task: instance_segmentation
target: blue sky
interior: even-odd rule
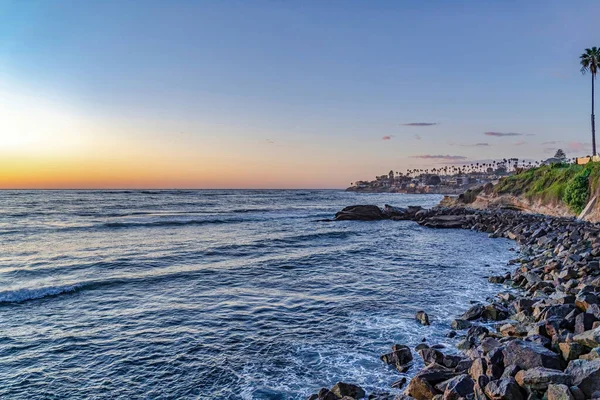
[[[589,153],[590,78],[579,73],[578,57],[586,47],[600,46],[600,1],[251,1],[0,1],[0,99],[6,104],[19,104],[23,109],[10,110],[0,124],[0,134],[11,144],[16,136],[31,135],[30,140],[0,149],[5,159],[51,160],[104,174],[96,181],[61,180],[78,186],[111,185],[110,177],[133,162],[141,175],[114,181],[113,186],[262,187],[342,187],[354,180],[408,167],[437,165],[445,160],[429,156],[445,155],[465,157],[466,161],[511,157],[542,159],[562,146],[570,157]],[[25,118],[23,110],[48,110],[37,127]],[[142,173],[162,160],[162,175],[155,181]],[[77,143],[70,147],[48,148],[49,141]],[[514,133],[521,135],[485,135],[485,132]],[[23,166],[15,163],[15,176]],[[410,123],[436,124],[416,127]]]

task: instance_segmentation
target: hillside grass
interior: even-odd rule
[[[524,197],[533,200],[539,200],[544,204],[551,204],[564,203],[573,212],[577,214],[581,212],[589,200],[590,194],[596,191],[600,177],[600,163],[589,163],[585,165],[557,164],[530,169],[524,171],[517,175],[502,178],[494,188],[494,192],[500,195],[507,194]]]

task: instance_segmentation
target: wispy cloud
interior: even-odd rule
[[[548,142],[543,142],[540,144],[545,145],[552,145],[556,144],[563,143],[562,141],[546,141]]]
[[[393,137],[393,135],[385,135],[387,136],[383,136],[382,139],[383,140],[391,140]]]
[[[405,123],[400,125],[407,126],[422,127],[438,125],[440,124],[436,122],[414,122],[410,123]]]
[[[515,142],[514,145],[517,146],[521,146],[527,144],[527,142],[523,141],[517,141],[519,142]]]
[[[414,138],[417,140],[421,140],[422,138],[420,135],[416,134],[415,133]]]
[[[457,144],[451,143],[451,145],[457,145],[463,147],[485,147],[490,146],[490,144],[486,142],[479,142],[481,143],[463,144]]]
[[[524,136],[533,136],[533,134],[527,134],[512,132],[484,132],[484,135],[496,137],[505,137]]]
[[[455,155],[418,155],[414,156],[411,156],[411,158],[420,159],[442,160],[448,160],[452,161],[461,160],[465,160],[468,158],[467,157]]]
[[[265,139],[267,143],[272,144],[276,143],[272,140],[267,138],[268,139]]]

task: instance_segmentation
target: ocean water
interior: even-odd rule
[[[511,242],[468,230],[431,230],[408,221],[346,222],[317,222],[349,204],[434,206],[441,195],[357,194],[337,191],[222,191],[0,191],[0,399],[303,399],[320,388],[342,381],[357,383],[370,391],[390,391],[390,384],[402,375],[378,360],[395,342],[414,346],[423,340],[452,346],[455,339],[445,338],[452,318],[469,307],[469,300],[485,300],[501,289],[488,283],[484,276],[508,270]],[[425,327],[413,321],[415,311],[423,309],[431,315],[433,325]]]

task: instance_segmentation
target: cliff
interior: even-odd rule
[[[496,185],[489,185],[470,190],[457,197],[446,197],[440,204],[444,206],[465,205],[477,209],[514,209],[529,213],[537,213],[562,217],[577,217],[585,221],[600,222],[600,204],[596,200],[600,195],[600,163],[591,163],[584,165],[557,164],[530,169],[509,177],[502,178]]]

